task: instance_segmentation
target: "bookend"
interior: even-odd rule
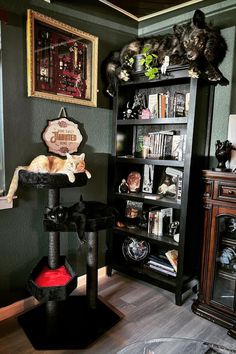
[[[43,303],[29,311],[19,316],[18,320],[35,349],[42,350],[65,349],[80,349],[85,348],[120,320],[122,316],[117,310],[106,304],[97,296],[98,280],[97,276],[98,256],[98,231],[104,229],[111,227],[114,223],[114,216],[110,215],[101,218],[97,215],[96,219],[89,219],[89,214],[86,223],[87,255],[87,275],[86,296],[68,296],[77,287],[77,276],[64,256],[60,256],[60,230],[49,230],[49,250],[48,257],[44,257],[33,270],[28,281],[28,288],[33,296]],[[28,187],[48,189],[48,206],[53,207],[59,205],[60,197],[60,188],[70,187],[67,182],[65,176],[59,174],[55,175],[45,174],[35,174],[25,171],[21,171],[19,175],[21,185]],[[45,270],[51,272],[58,271],[61,267],[67,278],[58,285],[52,285],[40,286],[38,281],[42,271]],[[72,187],[79,187],[86,184],[87,178],[85,174],[81,173],[76,176],[76,180]]]

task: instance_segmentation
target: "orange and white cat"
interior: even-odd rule
[[[19,170],[25,170],[30,172],[39,173],[47,173],[66,174],[70,182],[73,183],[75,180],[75,174],[85,172],[87,176],[87,178],[91,178],[91,174],[85,169],[85,154],[83,153],[79,155],[71,155],[67,153],[66,156],[66,160],[55,156],[50,156],[40,155],[33,159],[29,166],[18,166],[15,170],[9,189],[7,196],[7,200],[10,204],[16,191],[18,187],[19,177]]]

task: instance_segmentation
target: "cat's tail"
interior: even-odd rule
[[[21,170],[25,170],[26,168],[26,166],[18,166],[15,170],[10,184],[7,196],[6,195],[7,201],[8,203],[12,202],[13,198],[14,195],[18,187],[19,175],[19,171]]]

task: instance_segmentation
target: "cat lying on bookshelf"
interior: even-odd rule
[[[218,28],[205,22],[205,15],[201,10],[197,9],[194,13],[192,20],[185,24],[173,26],[173,33],[164,35],[159,35],[143,38],[138,38],[125,45],[120,51],[114,51],[107,60],[106,67],[106,74],[108,85],[106,92],[113,97],[116,91],[117,83],[130,80],[131,75],[134,70],[134,58],[137,54],[141,54],[149,47],[148,54],[157,56],[158,61],[157,66],[161,66],[161,72],[165,74],[168,65],[174,65],[189,64],[189,75],[193,77],[198,77],[201,75],[210,81],[216,81],[222,84],[228,84],[228,79],[224,78],[218,67],[225,57],[227,49],[227,45]]]
[[[227,49],[227,45],[218,28],[206,23],[204,13],[200,10],[196,10],[192,20],[186,24],[180,25],[174,25],[173,30],[181,45],[186,55],[189,65],[189,72],[191,77],[198,77],[202,74],[205,75],[208,80],[213,81],[223,81],[220,83],[224,84],[228,83],[228,80],[224,78],[218,67],[225,57]]]

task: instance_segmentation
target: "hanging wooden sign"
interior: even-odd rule
[[[62,108],[59,114],[59,119],[48,120],[48,124],[42,134],[42,138],[48,148],[48,151],[54,153],[58,155],[65,156],[67,152],[71,154],[78,151],[78,148],[83,138],[77,124],[72,121],[66,117],[66,113],[64,108]]]

